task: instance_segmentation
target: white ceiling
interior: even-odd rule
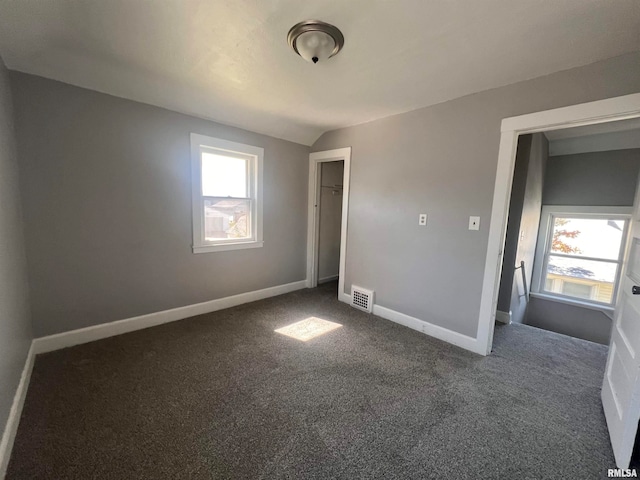
[[[640,117],[637,118],[613,121],[583,126],[573,127],[549,131],[545,132],[546,137],[550,141],[580,137],[618,132],[622,132],[640,129]]]
[[[456,98],[460,96],[574,67],[640,49],[640,2],[636,0],[308,0],[83,0],[7,0],[0,2],[0,54],[9,68],[241,127],[309,145],[325,131],[356,124]],[[338,26],[346,36],[343,52],[327,62],[316,65],[306,63],[289,49],[285,36],[292,25],[304,19],[320,19]]]
[[[640,118],[629,119],[562,129],[544,132],[549,142],[549,155],[553,156],[627,149],[640,149]]]

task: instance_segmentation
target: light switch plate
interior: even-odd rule
[[[421,213],[423,214],[419,214],[419,226],[426,226],[427,224],[427,214],[425,213]]]
[[[480,226],[480,217],[478,216],[470,216],[469,219],[469,230],[479,230]]]

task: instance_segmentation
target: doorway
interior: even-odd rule
[[[519,137],[524,134],[565,129],[572,127],[585,126],[627,119],[640,118],[640,94],[633,94],[624,96],[503,119],[501,126],[501,132],[498,161],[494,191],[488,242],[479,312],[479,323],[477,336],[478,350],[487,355],[491,352],[497,307],[498,296],[510,198],[515,166],[516,152]]]
[[[640,120],[623,120],[595,125],[521,135],[518,140],[497,306],[496,321],[522,324],[605,345],[609,344],[612,320],[621,275],[640,168]]]
[[[524,134],[553,131],[640,118],[640,93],[504,119],[502,123],[498,163],[480,307],[477,343],[489,355],[492,346],[507,220],[515,164],[516,150],[519,137]],[[620,265],[622,278],[617,296],[607,360],[601,393],[602,404],[613,450],[618,468],[626,469],[629,465],[640,418],[640,339],[639,330],[640,316],[640,284],[640,200],[637,194],[628,227],[631,232],[625,253],[621,257]]]
[[[317,204],[318,214],[318,247],[316,277],[318,285],[339,280],[340,247],[344,165],[343,160],[329,162],[323,162],[319,164]]]
[[[308,231],[307,242],[307,287],[314,288],[320,283],[338,280],[338,300],[349,301],[344,293],[344,277],[346,261],[346,251],[351,147],[338,149],[311,153],[309,167]]]

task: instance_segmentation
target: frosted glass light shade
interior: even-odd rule
[[[308,20],[295,25],[288,31],[287,40],[289,45],[294,51],[308,62],[317,63],[320,61],[325,60],[337,54],[342,48],[344,44],[344,37],[338,28],[334,26],[318,20]]]
[[[332,53],[336,45],[335,41],[329,34],[319,31],[309,31],[301,34],[296,40],[296,48],[301,57],[310,62],[316,63],[328,59]]]

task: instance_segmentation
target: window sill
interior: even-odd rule
[[[587,308],[593,310],[600,311],[604,314],[611,318],[614,312],[614,307],[610,306],[602,305],[580,300],[561,297],[540,293],[530,292],[531,297],[543,299],[549,301],[570,305],[580,307]]]
[[[210,253],[222,251],[227,251],[245,249],[259,248],[263,247],[263,241],[254,241],[250,242],[229,243],[213,245],[207,245],[193,246],[192,249],[194,254],[206,253]]]

